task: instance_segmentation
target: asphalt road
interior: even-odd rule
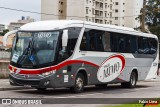
[[[97,104],[99,103],[104,101],[104,100],[109,104],[114,104],[115,100],[118,103],[133,102],[135,99],[132,98],[160,98],[160,81],[149,81],[147,82],[138,82],[137,87],[133,89],[129,89],[121,88],[120,84],[109,84],[108,87],[104,88],[97,87],[93,86],[86,87],[83,93],[77,94],[75,94],[71,93],[69,89],[49,89],[43,92],[37,91],[36,89],[32,89],[14,90],[4,91],[0,91],[0,98],[34,98],[38,99],[47,98],[52,98],[52,100],[48,103],[55,103],[54,107],[55,106],[62,107],[73,107],[78,106],[76,107],[81,107],[83,105],[79,105],[80,104],[84,103],[83,106],[83,107],[88,107],[99,106],[102,104],[98,105]],[[0,107],[2,106],[5,107],[20,107],[23,105],[0,105]],[[44,105],[27,105],[24,107],[44,107]],[[53,107],[53,105],[45,105],[48,107]],[[61,102],[64,103],[70,103],[68,104],[60,104]],[[53,101],[53,97],[56,101],[56,102]],[[72,104],[75,103],[76,103],[79,102],[78,105],[77,104]],[[75,101],[75,98],[79,98],[77,99]],[[90,103],[89,105],[86,103]]]

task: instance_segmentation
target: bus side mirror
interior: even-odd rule
[[[14,31],[11,31],[5,34],[3,38],[3,46],[7,47],[5,46],[7,46],[7,42],[8,36],[13,35],[11,34],[16,34],[17,30],[12,30]]]
[[[62,51],[65,52],[66,52],[66,49],[68,41],[68,30],[63,30],[62,41]]]

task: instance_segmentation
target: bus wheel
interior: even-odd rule
[[[125,88],[134,88],[136,86],[137,80],[137,76],[135,72],[132,72],[130,77],[130,81],[128,82],[121,83],[121,86]]]
[[[71,87],[71,91],[75,93],[81,93],[84,89],[84,83],[85,83],[83,74],[79,73],[78,72],[76,79],[75,78],[75,83],[74,87]]]
[[[47,89],[45,88],[35,88],[39,91],[45,91]]]

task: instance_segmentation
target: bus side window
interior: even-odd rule
[[[131,47],[130,52],[133,53],[137,53],[137,47],[138,49],[137,40],[136,36],[131,36],[130,39],[130,45],[131,45],[130,49]]]
[[[118,52],[120,52],[124,53],[125,51],[125,38],[121,36],[118,38]]]
[[[125,53],[130,53],[131,51],[131,39],[130,41],[131,37],[127,37],[125,34],[126,38],[125,48],[126,47],[125,49]]]
[[[103,31],[91,29],[85,29],[85,31],[83,35],[80,47],[80,50],[85,51],[99,51],[103,52],[104,50],[103,43],[102,42],[103,38],[102,37],[105,32]]]
[[[110,42],[111,52],[117,52],[118,50],[118,46],[117,41],[118,43],[118,37],[116,33],[111,32],[110,35],[111,35],[110,38]]]
[[[86,51],[87,45],[87,39],[86,41],[87,37],[86,38],[87,34],[88,33],[84,32],[84,35],[83,35],[80,47],[80,50]]]
[[[111,44],[110,40],[111,42],[110,33],[109,32],[105,32],[102,36],[102,40],[103,46],[105,52],[111,52]]]
[[[138,52],[141,54],[150,54],[150,50],[149,41],[148,43],[149,39],[145,37],[138,37]]]
[[[157,52],[157,40],[155,39],[150,39],[149,41],[150,53],[151,54],[153,54]]]
[[[57,61],[58,63],[68,58],[72,55],[75,48],[75,46],[77,42],[81,29],[82,28],[77,28],[79,27],[75,28],[68,28],[68,40],[66,52],[62,52],[62,38],[59,42],[59,55],[57,59]]]
[[[77,42],[77,40],[79,36],[81,29],[82,28],[69,28],[68,31],[68,40],[67,49],[67,53],[69,57],[71,56],[74,50],[75,46]]]
[[[142,37],[138,37],[138,53],[142,54],[143,52],[143,38]]]

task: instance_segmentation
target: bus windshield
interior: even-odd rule
[[[60,34],[60,31],[55,31],[51,32],[18,32],[16,37],[14,41],[12,53],[11,60],[14,64],[15,63],[25,66],[35,66],[44,64],[51,63],[54,61],[55,57],[56,50],[58,38]]]

